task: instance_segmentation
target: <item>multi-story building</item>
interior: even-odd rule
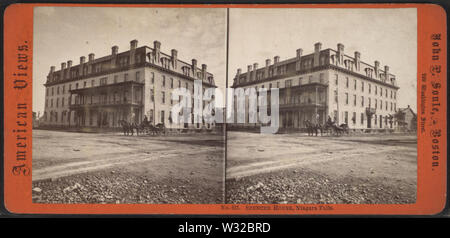
[[[338,123],[347,123],[351,129],[380,128],[393,128],[393,116],[397,108],[397,92],[399,88],[396,83],[395,75],[391,74],[388,66],[384,66],[384,70],[380,68],[380,62],[376,61],[371,65],[362,61],[360,52],[356,52],[351,56],[344,54],[344,44],[338,44],[336,49],[322,49],[322,43],[315,43],[314,52],[305,56],[302,49],[296,50],[296,57],[281,61],[279,56],[275,56],[273,64],[268,58],[264,67],[258,68],[258,62],[248,66],[247,72],[238,69],[233,81],[233,88],[247,88],[254,87],[257,91],[261,88],[279,88],[279,123],[281,128],[304,128],[306,120],[316,123],[324,124],[329,116]],[[245,106],[248,110],[248,98]]]
[[[213,75],[207,71],[207,64],[202,64],[201,68],[197,67],[197,60],[193,58],[190,64],[178,59],[177,50],[171,49],[171,56],[161,52],[161,45],[159,41],[154,41],[153,49],[147,46],[138,47],[138,40],[132,40],[128,51],[118,53],[118,46],[113,46],[110,55],[96,59],[93,53],[89,54],[88,61],[82,56],[78,65],[73,66],[71,59],[67,63],[61,63],[61,69],[56,71],[53,65],[47,77],[45,98],[44,125],[67,127],[120,127],[118,120],[125,120],[131,122],[141,123],[145,114],[152,124],[163,123],[170,128],[212,128],[214,124],[202,123],[176,123],[172,122],[171,107],[180,100],[172,100],[172,91],[177,88],[186,88],[193,96],[195,80],[201,80],[203,89],[216,87]]]

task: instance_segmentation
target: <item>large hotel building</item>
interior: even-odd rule
[[[203,89],[215,87],[213,75],[207,71],[207,65],[203,63],[199,69],[196,59],[192,59],[191,64],[178,59],[177,50],[172,49],[170,55],[161,52],[161,43],[155,40],[152,48],[145,46],[138,47],[138,40],[132,40],[128,51],[118,53],[118,46],[113,46],[110,55],[96,59],[93,53],[89,54],[88,60],[82,56],[78,65],[73,65],[71,60],[61,63],[61,69],[57,71],[53,65],[47,77],[45,99],[44,123],[40,125],[67,127],[120,127],[118,120],[141,123],[145,114],[152,124],[163,123],[170,128],[212,128],[215,124],[201,123],[176,123],[172,122],[171,108],[178,100],[172,100],[172,91],[176,88],[187,88],[193,96],[194,86],[194,80],[201,80]]]
[[[268,58],[264,67],[258,68],[258,64],[248,65],[247,73],[239,69],[233,80],[232,88],[246,88],[253,87],[258,90],[260,88],[279,88],[279,120],[280,128],[305,128],[305,120],[322,124],[326,122],[328,115],[339,124],[347,123],[351,129],[384,128],[394,128],[395,124],[394,115],[397,109],[397,92],[399,88],[396,83],[395,75],[391,74],[388,65],[381,69],[379,61],[375,61],[373,65],[361,61],[361,52],[354,52],[353,56],[344,54],[344,44],[338,44],[336,49],[322,49],[322,43],[315,43],[314,52],[305,56],[302,49],[296,50],[296,57],[281,61],[279,57],[275,55],[273,65]],[[254,126],[259,124],[245,123],[239,126]],[[245,121],[248,122],[248,114]]]

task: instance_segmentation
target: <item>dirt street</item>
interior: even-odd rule
[[[417,154],[417,135],[405,134],[378,134],[368,135],[360,134],[335,137],[331,136],[317,137],[309,137],[303,134],[262,134],[239,132],[229,132],[227,136],[227,167],[226,198],[228,203],[372,203],[414,203],[416,198]]]
[[[44,203],[219,203],[223,202],[224,140],[223,135],[215,134],[198,134],[154,136],[124,136],[120,133],[83,133],[37,130],[33,130],[33,169],[32,173],[33,187],[33,202]]]

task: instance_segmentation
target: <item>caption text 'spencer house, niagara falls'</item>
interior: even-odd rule
[[[85,56],[81,56],[79,65],[72,66],[72,60],[61,64],[61,69],[56,71],[53,65],[47,77],[45,100],[44,125],[62,127],[120,127],[118,120],[125,120],[131,122],[141,123],[145,114],[152,124],[162,123],[171,128],[212,128],[215,124],[201,123],[172,125],[171,107],[178,101],[172,100],[172,91],[176,88],[185,88],[193,94],[194,86],[194,80],[201,80],[203,89],[216,87],[213,75],[207,71],[207,65],[202,63],[201,68],[197,67],[197,59],[192,59],[191,63],[187,63],[177,58],[178,53],[176,49],[171,49],[171,55],[164,54],[161,50],[161,43],[155,40],[153,48],[145,46],[137,47],[137,40],[132,40],[128,51],[118,53],[118,46],[112,46],[111,55],[96,59],[93,53],[89,54],[87,62]]]
[[[248,65],[247,73],[239,69],[233,80],[233,88],[248,88],[253,87],[257,90],[261,88],[279,88],[279,118],[280,128],[304,128],[305,119],[313,122],[323,124],[329,116],[338,123],[347,123],[351,129],[384,128],[394,128],[395,124],[394,116],[397,109],[397,94],[398,88],[395,76],[389,72],[389,67],[385,66],[381,70],[379,61],[375,61],[373,66],[362,61],[360,52],[354,52],[354,57],[344,54],[344,44],[338,44],[336,49],[322,49],[322,43],[315,43],[314,52],[305,56],[302,49],[296,50],[296,57],[282,61],[275,55],[273,65],[270,59],[266,60],[265,67],[258,68],[258,64]],[[246,114],[246,123],[232,125],[240,127],[248,127],[257,126],[259,123],[254,124],[248,123],[248,114]],[[245,106],[248,108],[248,98]]]

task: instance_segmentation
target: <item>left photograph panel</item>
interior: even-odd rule
[[[223,116],[223,93],[226,83],[226,9],[216,8],[153,8],[111,7],[34,7],[33,94],[32,197],[33,203],[136,204],[210,204],[224,203],[225,134],[222,120],[214,120]]]

